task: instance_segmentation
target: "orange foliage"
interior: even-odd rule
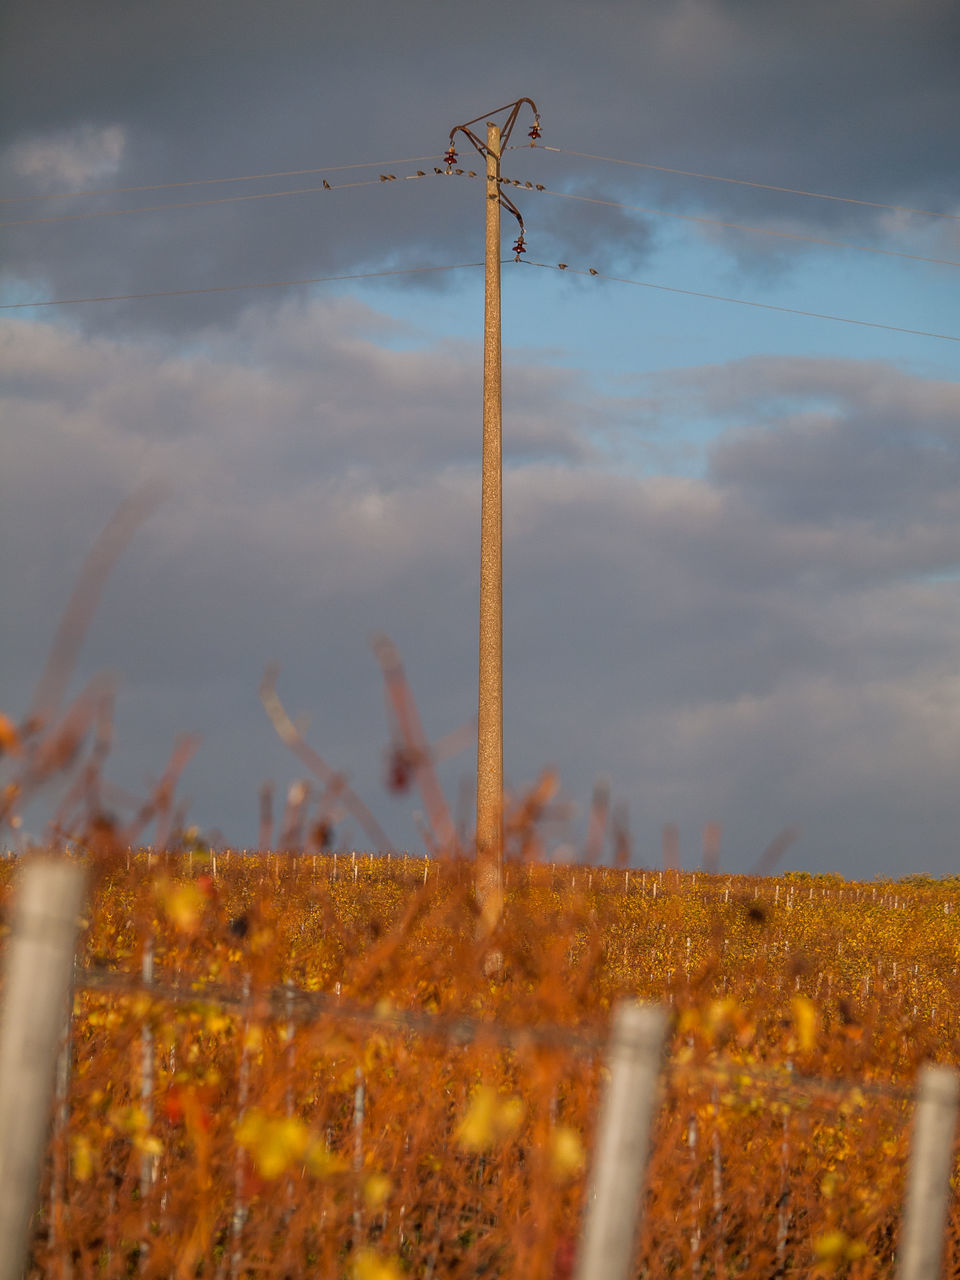
[[[33,1258],[33,1274],[82,1276],[317,1275],[336,1277],[495,1276],[556,1280],[571,1274],[603,1069],[603,1044],[611,1006],[622,996],[669,1002],[674,1013],[636,1273],[653,1276],[880,1276],[892,1273],[909,1125],[909,1090],[920,1061],[959,1059],[957,885],[949,881],[864,885],[793,875],[778,880],[510,863],[504,920],[495,939],[478,943],[468,862],[404,858],[203,854],[116,856],[98,880],[80,958],[66,1089],[61,1091]],[[960,1262],[960,1216],[953,1217],[949,1266]],[[483,960],[493,945],[504,959],[492,978]],[[152,986],[141,982],[145,946],[152,952]]]

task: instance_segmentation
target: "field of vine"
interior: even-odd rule
[[[553,1280],[570,1275],[581,1217],[611,1008],[623,996],[668,1003],[673,1014],[637,1261],[638,1276],[887,1276],[893,1273],[915,1073],[923,1060],[960,1062],[960,884],[919,879],[869,884],[793,874],[775,878],[509,862],[503,922],[494,940],[478,943],[469,861],[343,855],[135,854],[113,852],[98,862],[80,950],[70,1041],[60,1063],[50,1156],[33,1250],[32,1274],[63,1277],[313,1275],[354,1280],[490,1276]],[[947,1244],[947,1275],[960,1274],[960,1214],[954,1214]],[[2,868],[5,900],[14,878]]]

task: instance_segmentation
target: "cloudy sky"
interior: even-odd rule
[[[510,191],[525,217],[529,263],[504,265],[505,766],[515,791],[555,765],[574,814],[550,839],[579,845],[595,779],[628,809],[636,863],[658,864],[662,824],[677,823],[683,864],[696,865],[704,823],[722,823],[721,866],[743,872],[786,825],[801,831],[782,866],[856,876],[960,873],[960,183],[956,163],[960,92],[960,10],[953,0],[815,0],[805,5],[708,0],[491,3],[481,7],[361,0],[346,4],[6,0],[0,20],[0,590],[0,710],[24,715],[59,617],[91,545],[121,500],[148,483],[167,495],[125,548],[85,641],[72,690],[101,670],[119,682],[111,779],[139,794],[157,778],[180,732],[203,737],[181,783],[193,821],[244,847],[256,842],[258,787],[269,778],[282,796],[303,770],[276,738],[256,694],[265,666],[279,665],[279,692],[330,765],[345,772],[397,846],[418,847],[416,797],[388,795],[382,779],[389,729],[371,636],[384,631],[397,644],[431,739],[466,725],[476,713],[482,280],[483,218],[482,183],[434,173],[452,126],[526,95],[542,114],[542,147],[526,147],[530,115],[521,115],[502,172],[546,189]],[[469,746],[440,769],[452,806],[475,765]],[[206,293],[180,291],[336,276],[365,278]],[[34,307],[25,303],[134,294],[168,295]],[[337,840],[363,846],[363,833],[347,820]],[[460,167],[483,169],[466,144]],[[504,218],[506,259],[517,227]]]

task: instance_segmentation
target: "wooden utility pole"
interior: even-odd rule
[[[502,910],[503,802],[502,554],[502,430],[501,345],[500,184],[501,130],[496,123],[487,123],[485,211],[485,278],[480,600],[478,705],[478,748],[476,826],[476,889],[484,929],[494,928]]]
[[[528,133],[532,145],[540,136],[539,112],[530,98],[523,98],[452,129],[446,159],[448,174],[456,163],[455,136],[461,131],[485,160],[485,278],[481,535],[476,853],[476,892],[483,934],[492,931],[501,916],[503,900],[503,674],[502,651],[502,434],[500,282],[501,244],[500,205],[516,217],[521,231],[513,249],[517,259],[525,251],[522,215],[502,189],[500,169],[501,154],[524,103],[533,110],[534,122]],[[503,111],[510,112],[503,128],[487,119],[486,143],[469,126]]]

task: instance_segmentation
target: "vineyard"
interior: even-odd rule
[[[664,1003],[672,1014],[637,1260],[637,1276],[886,1276],[894,1273],[915,1076],[920,1062],[960,1060],[958,884],[920,879],[871,885],[795,874],[772,879],[508,861],[505,914],[494,939],[478,943],[471,863],[459,859],[222,853],[125,854],[115,849],[91,858],[94,881],[77,960],[73,1018],[58,1069],[52,1138],[32,1250],[31,1275],[65,1277],[314,1275],[365,1280],[490,1276],[556,1280],[571,1274],[583,1209],[611,1009],[623,996]],[[953,1211],[946,1249],[946,1275],[960,1274],[960,1213]]]

